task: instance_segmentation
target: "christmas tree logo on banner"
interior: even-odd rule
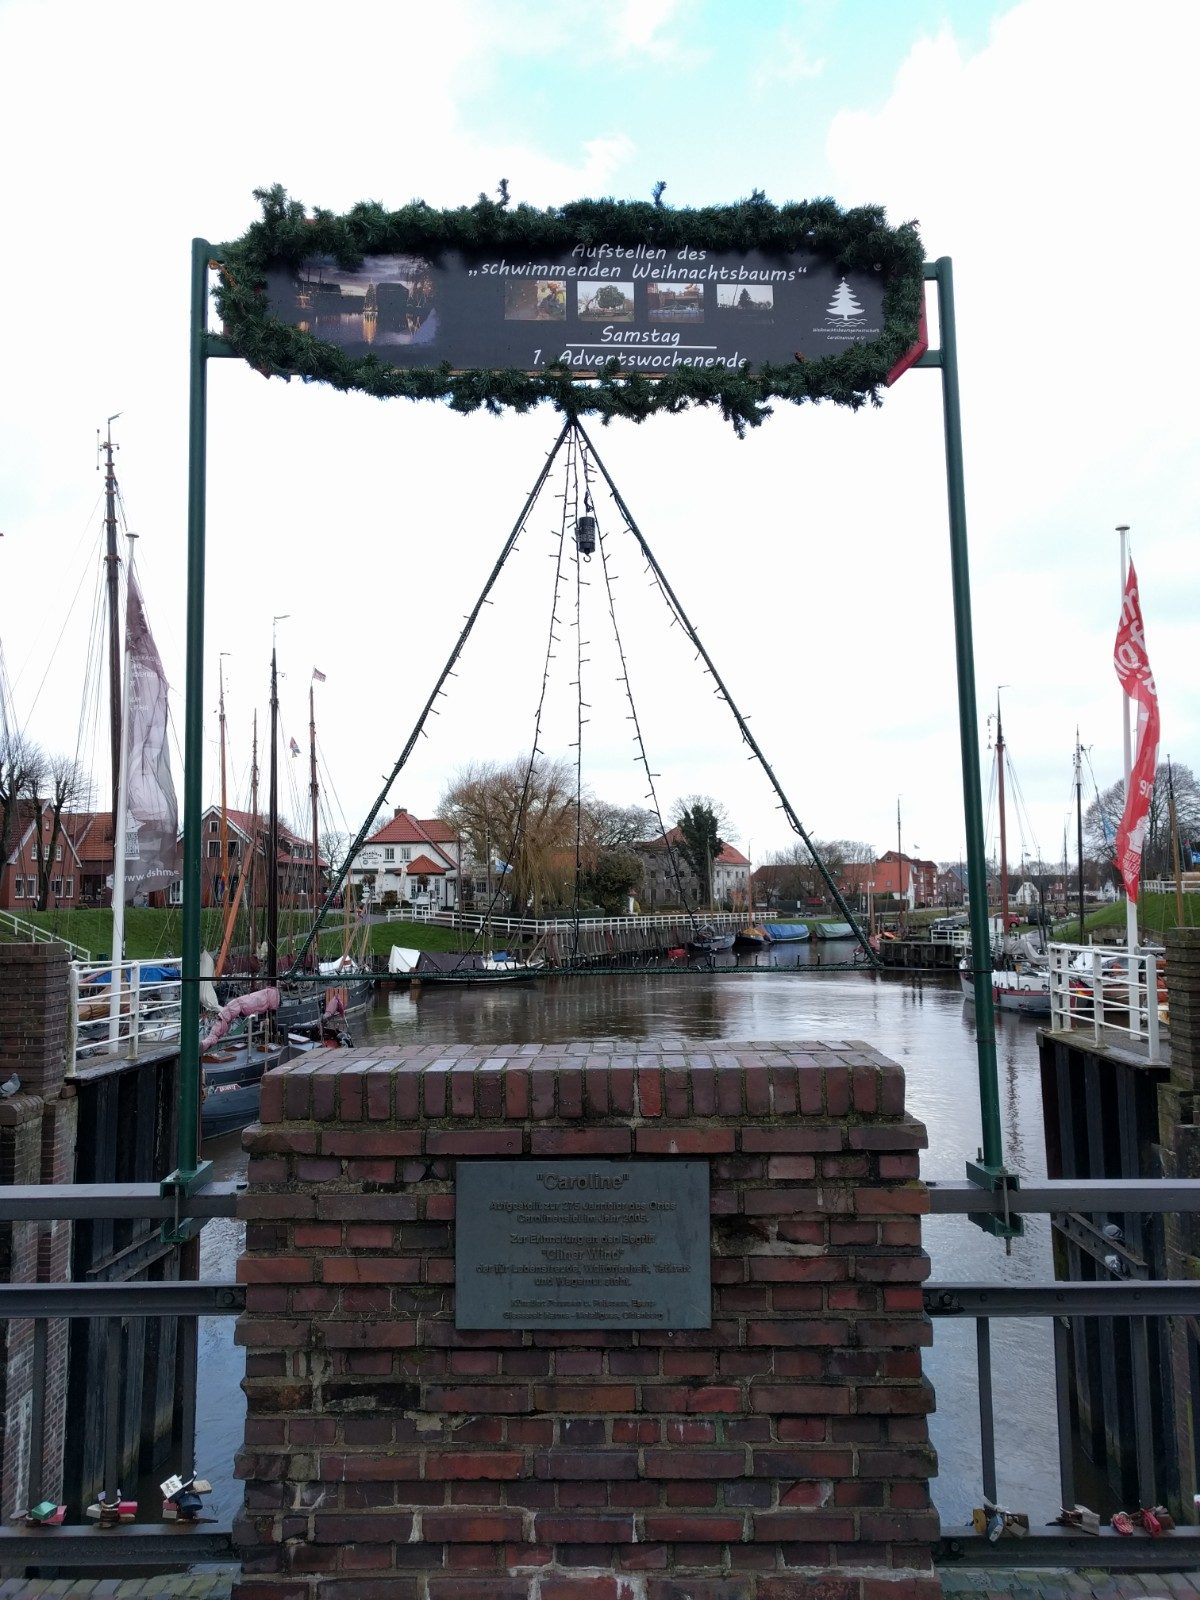
[[[844,276],[827,309],[827,318],[834,318],[845,322],[853,318],[863,317],[865,313],[847,282]]]

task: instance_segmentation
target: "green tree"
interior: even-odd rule
[[[678,841],[679,852],[699,883],[701,903],[710,904],[712,900],[712,867],[724,847],[723,831],[729,831],[728,819],[722,807],[710,797],[693,795],[678,801],[673,821],[679,830]]]

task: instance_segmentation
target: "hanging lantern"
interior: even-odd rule
[[[592,515],[586,514],[578,518],[576,525],[576,541],[579,554],[585,558],[589,557],[594,553],[596,546],[596,518]]]

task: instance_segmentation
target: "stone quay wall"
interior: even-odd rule
[[[932,1338],[920,1291],[929,1266],[919,1235],[928,1195],[917,1174],[925,1130],[904,1112],[903,1070],[862,1044],[750,1044],[712,1050],[672,1041],[637,1047],[615,1042],[326,1052],[263,1077],[260,1124],[248,1129],[247,1249],[238,1267],[248,1300],[236,1334],[246,1351],[245,1509],[236,1529],[243,1565],[236,1600],[860,1600],[937,1600],[930,1550],[939,1530],[927,1487],[936,1466],[926,1424],[933,1402],[920,1351]],[[712,1325],[701,1330],[455,1330],[455,1168],[476,1158],[705,1158],[710,1170]]]

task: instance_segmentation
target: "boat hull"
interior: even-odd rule
[[[216,1050],[202,1057],[201,1064],[203,1095],[201,1110],[201,1134],[203,1139],[214,1138],[246,1126],[258,1117],[262,1074],[283,1059],[282,1047],[249,1050],[243,1045],[231,1050]]]
[[[1027,1015],[1050,1015],[1050,990],[1032,982],[1022,987],[1021,980],[1023,975],[997,972],[992,975],[993,1003],[997,1009]],[[960,982],[965,1000],[974,1006],[975,998],[973,978],[968,974],[960,972]]]

